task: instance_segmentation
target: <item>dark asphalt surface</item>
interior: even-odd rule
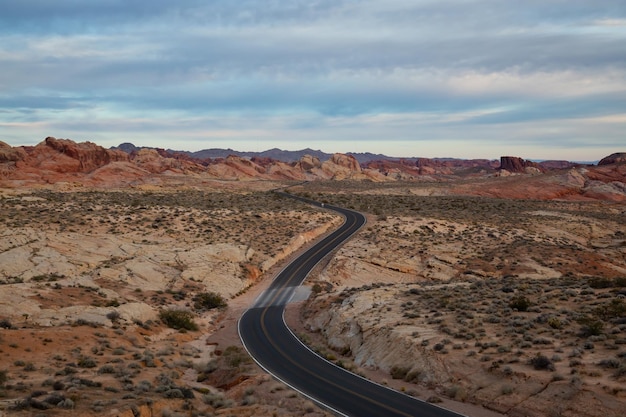
[[[337,207],[325,206],[329,209],[336,211],[345,216],[346,220],[342,226],[292,262],[277,276],[270,286],[242,316],[239,321],[238,328],[242,342],[250,354],[265,370],[292,387],[334,411],[350,417],[392,417],[396,416],[443,417],[458,417],[462,415],[441,408],[371,382],[332,364],[311,351],[298,340],[288,328],[283,317],[285,307],[295,290],[304,280],[317,263],[336,248],[364,225],[366,220],[360,213]],[[318,204],[302,199],[308,203]]]

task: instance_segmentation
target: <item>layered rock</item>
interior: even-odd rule
[[[330,159],[321,164],[320,170],[321,178],[339,180],[350,179],[354,179],[354,177],[362,171],[359,163],[353,156],[342,154],[334,154]]]
[[[47,137],[43,144],[47,147],[58,152],[60,154],[68,157],[76,162],[63,166],[59,172],[81,172],[86,173],[112,162],[119,161],[128,161],[128,155],[121,151],[109,150],[90,142],[77,143],[66,139],[57,139],[53,137]],[[42,144],[35,146],[35,153],[39,150]]]
[[[504,170],[513,173],[535,173],[541,171],[540,165],[531,161],[525,160],[521,158],[512,156],[502,156],[500,162],[500,170]]]

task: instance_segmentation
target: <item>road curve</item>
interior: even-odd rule
[[[354,417],[394,416],[413,417],[460,417],[460,415],[377,384],[349,372],[323,359],[300,342],[289,329],[284,320],[284,310],[295,290],[304,280],[317,263],[334,250],[363,226],[366,221],[362,214],[348,209],[326,205],[325,207],[343,215],[345,220],[341,227],[329,235],[292,262],[279,273],[269,287],[242,316],[238,323],[239,335],[247,351],[262,368],[283,382],[339,415]],[[306,199],[294,197],[315,205],[322,205]]]

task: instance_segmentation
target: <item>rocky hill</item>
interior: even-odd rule
[[[597,199],[615,201],[626,201],[626,153],[616,153],[603,159],[598,165],[584,165],[563,161],[534,162],[513,156],[502,156],[500,161],[483,159],[418,158],[392,159],[380,155],[364,154],[327,154],[309,149],[292,153],[275,149],[264,153],[224,154],[231,150],[209,150],[203,153],[180,152],[157,148],[138,148],[128,142],[110,150],[90,142],[77,143],[71,140],[49,137],[35,146],[12,147],[0,141],[0,186],[10,188],[28,185],[73,185],[109,187],[153,185],[168,183],[174,178],[235,180],[312,181],[319,180],[385,182],[409,181],[457,183],[456,192],[506,198],[555,199],[577,200],[584,199]],[[298,160],[286,161],[297,154]],[[359,157],[368,161],[359,162]]]

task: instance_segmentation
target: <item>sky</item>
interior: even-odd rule
[[[626,152],[626,0],[613,0],[345,0],[0,0],[0,140],[14,146],[35,145],[48,136],[94,142],[107,148],[128,141],[136,145],[193,151],[211,148],[229,148],[241,151],[314,148],[327,152],[369,152],[401,157],[497,158],[505,154],[531,159],[597,160],[614,152]]]

